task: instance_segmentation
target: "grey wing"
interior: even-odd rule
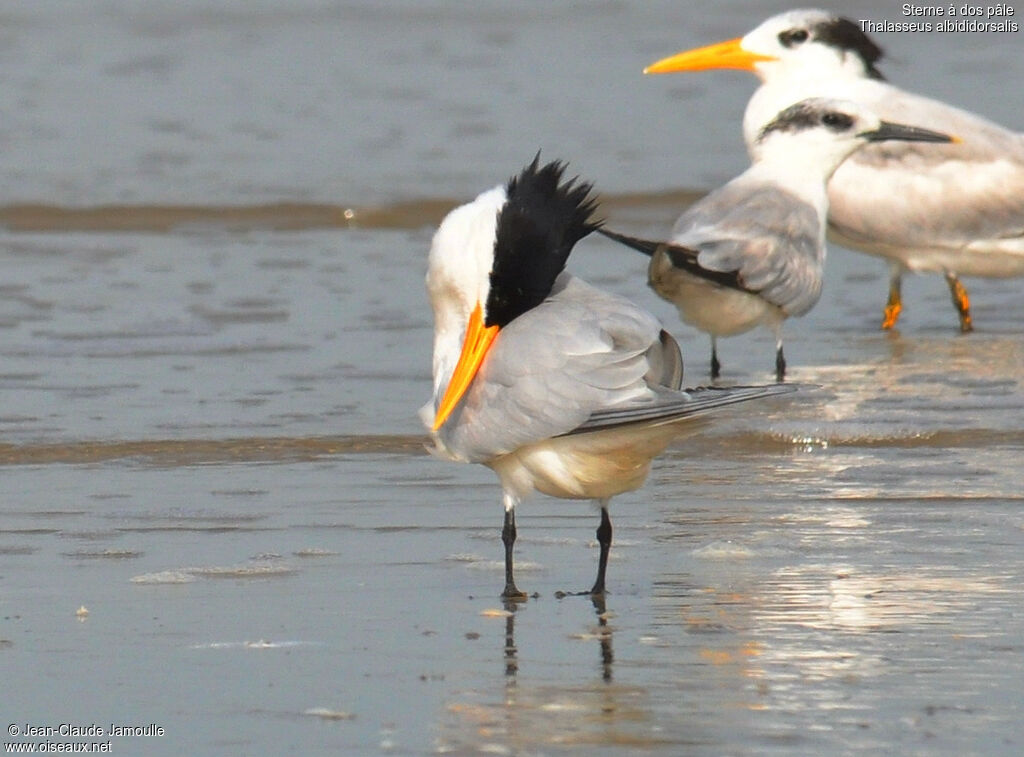
[[[637,423],[647,423],[653,426],[671,423],[680,419],[700,415],[718,408],[750,400],[797,391],[794,385],[777,384],[773,385],[728,387],[702,387],[681,392],[662,391],[651,402],[631,407],[611,409],[595,414],[582,426],[571,433],[576,433]]]
[[[680,218],[673,229],[673,243],[699,249],[698,261],[704,268],[719,272],[736,272],[743,286],[755,292],[790,315],[800,315],[810,310],[820,297],[822,282],[823,247],[821,222],[814,206],[777,187],[745,182],[741,176],[690,207]]]
[[[930,128],[959,137],[960,142],[949,144],[889,142],[868,145],[852,155],[838,168],[829,185],[830,209],[829,220],[835,230],[852,241],[887,245],[957,247],[981,240],[1019,239],[1024,233],[1024,135],[1009,130],[979,116],[941,102],[888,87],[861,85],[863,91],[854,94],[887,120]]]
[[[463,400],[438,434],[443,445],[462,460],[483,461],[515,450],[524,445],[569,433],[583,425],[594,415],[606,409],[643,401],[653,395],[650,379],[674,380],[678,370],[671,353],[678,347],[661,339],[661,327],[655,318],[633,304],[570,278],[565,286],[545,302],[516,319],[499,333],[480,371]]]

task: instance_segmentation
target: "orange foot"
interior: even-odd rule
[[[884,330],[890,330],[896,323],[902,310],[902,304],[898,299],[895,303],[891,302],[887,304],[884,310],[884,314],[881,328]]]
[[[962,333],[970,333],[973,329],[972,318],[970,312],[970,307],[969,298],[965,288],[955,274],[947,273],[947,280],[954,306],[958,313],[960,324],[960,329]]]

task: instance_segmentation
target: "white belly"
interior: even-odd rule
[[[953,272],[965,276],[1000,278],[1024,276],[1024,239],[1019,238],[1011,239],[982,240],[962,247],[950,247],[917,245],[911,246],[895,246],[848,237],[830,226],[828,239],[836,244],[899,263],[905,269],[916,272]]]
[[[521,498],[535,490],[554,497],[573,499],[607,499],[621,493],[639,488],[647,477],[652,459],[661,453],[672,440],[705,428],[708,422],[705,418],[686,418],[670,424],[658,425],[635,425],[558,437],[522,447],[514,452],[494,459],[487,463],[501,478],[503,488]]]
[[[781,309],[754,294],[743,292],[705,280],[674,267],[666,257],[652,262],[650,273],[650,285],[661,297],[675,304],[683,321],[713,336],[729,336],[745,332],[759,325],[775,329],[785,317]]]

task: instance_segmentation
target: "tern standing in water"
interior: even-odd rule
[[[857,103],[814,97],[783,109],[760,127],[752,145],[752,165],[745,172],[690,206],[676,222],[669,242],[662,244],[604,231],[610,237],[651,255],[649,283],[660,296],[676,305],[683,320],[711,335],[711,378],[720,376],[716,337],[742,333],[762,324],[774,332],[776,341],[776,379],[782,381],[786,371],[781,328],[786,317],[803,315],[815,305],[821,294],[829,197],[825,188],[829,178],[845,158],[868,143],[887,141],[949,142],[949,136],[919,128],[885,122]]]
[[[752,71],[762,82],[747,105],[743,131],[749,149],[754,150],[761,126],[771,115],[804,98],[825,96],[850,100],[867,107],[885,119],[945,130],[957,136],[957,144],[909,145],[894,144],[874,145],[859,151],[841,165],[829,182],[830,232],[839,244],[888,259],[890,266],[889,294],[881,328],[893,328],[902,310],[901,278],[904,271],[943,273],[947,281],[963,333],[973,330],[968,295],[958,276],[1007,277],[1024,275],[1024,136],[967,111],[898,88],[886,82],[876,66],[883,52],[855,22],[821,10],[793,10],[770,18],[743,37],[674,55],[648,66],[646,74],[728,68]]]
[[[612,496],[641,487],[652,461],[697,416],[715,408],[779,393],[778,386],[681,391],[682,361],[677,344],[652,315],[624,299],[596,289],[562,269],[574,244],[597,228],[590,184],[562,180],[563,166],[555,162],[539,167],[539,156],[517,176],[451,212],[438,227],[430,252],[427,287],[435,318],[433,399],[424,406],[420,415],[431,430],[436,453],[453,461],[483,463],[499,475],[504,499],[505,598],[524,598],[513,577],[513,545],[516,538],[515,507],[534,489],[554,497],[595,500],[601,508],[599,571],[590,593],[603,595],[612,528],[607,506]]]

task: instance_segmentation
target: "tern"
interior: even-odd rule
[[[717,353],[717,337],[742,333],[762,324],[774,332],[776,343],[776,379],[782,381],[786,371],[781,328],[786,317],[805,315],[817,302],[821,294],[829,197],[826,187],[830,176],[851,153],[871,143],[892,141],[949,142],[951,137],[925,129],[883,121],[868,109],[853,102],[824,98],[811,98],[786,107],[761,126],[752,144],[752,164],[745,172],[690,206],[677,221],[668,243],[650,242],[603,229],[602,233],[650,255],[649,285],[663,298],[676,305],[682,320],[711,335],[711,377],[718,378],[721,369]]]
[[[641,487],[653,459],[698,416],[727,405],[780,393],[780,386],[709,388],[681,391],[682,361],[678,345],[653,316],[627,300],[595,288],[563,269],[574,244],[598,228],[591,185],[574,179],[563,181],[564,165],[556,161],[540,166],[539,155],[516,176],[447,214],[432,240],[426,282],[435,320],[432,398],[419,413],[431,433],[436,455],[455,461],[485,464],[497,473],[503,490],[505,567],[504,598],[523,599],[513,576],[513,547],[516,537],[515,507],[534,490],[556,497],[595,500],[600,508],[598,573],[590,594],[603,595],[612,528],[608,508],[612,496]]]
[[[890,287],[881,328],[893,328],[903,307],[900,284],[904,271],[944,273],[963,333],[973,330],[969,299],[959,276],[1004,277],[1024,275],[1024,136],[962,109],[897,88],[885,80],[876,65],[884,53],[855,22],[822,10],[796,10],[771,17],[743,37],[669,56],[645,68],[645,74],[727,68],[751,71],[762,81],[746,107],[743,132],[749,149],[753,149],[763,120],[792,103],[814,96],[842,98],[868,107],[885,119],[939,129],[957,135],[956,145],[874,145],[857,152],[839,167],[829,185],[831,238],[841,245],[887,259],[890,267]]]

